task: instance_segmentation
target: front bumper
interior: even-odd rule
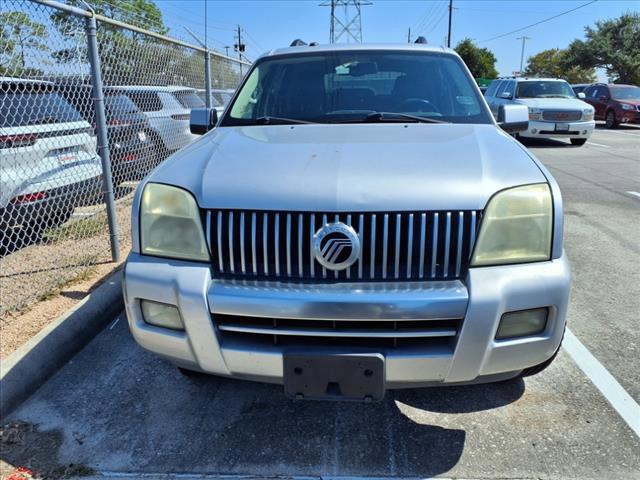
[[[384,350],[386,388],[479,382],[512,377],[525,368],[540,364],[552,356],[559,346],[563,335],[570,285],[570,271],[566,257],[543,263],[471,269],[464,282],[407,282],[297,285],[279,283],[213,280],[206,264],[155,258],[132,253],[128,258],[124,273],[124,297],[131,332],[140,346],[181,366],[218,375],[278,383],[283,381],[283,347],[276,345],[256,347],[241,343],[222,341],[216,325],[216,314],[286,318],[333,319],[441,318],[445,316],[463,318],[460,330],[450,346],[400,348]],[[494,339],[500,318],[504,312],[549,306],[549,318],[545,331],[538,335],[519,339],[498,341]],[[176,305],[179,309],[185,325],[185,333],[152,326],[144,322],[140,307],[141,298]]]
[[[519,133],[519,136],[530,138],[567,138],[586,139],[590,137],[595,128],[595,121],[561,122],[539,121],[529,121],[529,125],[527,130]],[[556,131],[556,124],[563,125],[568,125],[567,130]]]

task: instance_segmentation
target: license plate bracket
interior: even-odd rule
[[[562,132],[568,132],[569,130],[569,124],[567,123],[556,123],[555,126],[555,131]]]
[[[328,400],[340,400],[373,402],[382,400],[385,392],[385,360],[383,355],[378,353],[362,354],[327,353],[321,354],[285,353],[283,362],[284,374],[284,388],[286,396],[293,399]]]

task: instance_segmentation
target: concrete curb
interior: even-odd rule
[[[121,281],[122,272],[118,270],[112,274],[98,287],[71,309],[46,327],[34,337],[0,363],[0,417],[4,417],[39,388],[50,377],[93,338],[116,315],[123,309],[123,303]]]

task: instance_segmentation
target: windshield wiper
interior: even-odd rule
[[[344,120],[340,120],[335,123],[340,123],[383,122],[401,122],[412,121],[418,123],[452,123],[447,121],[426,117],[418,116],[396,112],[380,112],[376,111],[368,114],[363,118]]]
[[[288,118],[273,116],[261,116],[254,120],[255,124],[261,125],[280,124],[287,124],[291,123],[298,124],[313,124],[314,122],[296,119],[292,119]]]

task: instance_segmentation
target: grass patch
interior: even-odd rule
[[[63,225],[46,229],[43,235],[43,239],[48,242],[53,242],[74,239],[81,239],[93,237],[104,233],[108,228],[106,220],[103,216],[93,216],[84,219],[68,222]]]

